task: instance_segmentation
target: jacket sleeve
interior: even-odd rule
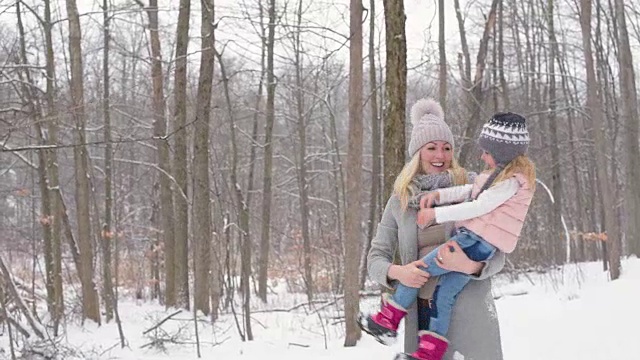
[[[498,250],[492,258],[488,260],[482,262],[484,266],[479,275],[472,275],[469,277],[473,280],[484,280],[493,276],[500,272],[503,268],[505,264],[506,256],[504,252]]]
[[[377,227],[376,235],[371,242],[371,247],[367,259],[367,268],[369,276],[371,279],[388,288],[392,288],[387,275],[389,268],[393,262],[393,258],[398,242],[398,224],[393,209],[400,206],[399,199],[395,196],[391,196],[386,205],[381,220]]]

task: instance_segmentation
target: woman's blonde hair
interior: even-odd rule
[[[505,180],[513,176],[518,173],[525,177],[531,190],[535,190],[536,184],[536,171],[535,164],[525,155],[520,155],[511,161],[501,172],[495,179],[491,186],[493,186],[501,181]]]
[[[402,208],[405,212],[408,206],[409,198],[412,194],[409,193],[409,186],[413,178],[419,173],[424,173],[424,169],[421,168],[420,156],[420,152],[417,152],[403,168],[394,183],[393,193],[399,197]],[[468,183],[468,175],[466,170],[460,166],[455,157],[453,156],[450,167],[447,171],[451,177],[454,185],[462,185]]]

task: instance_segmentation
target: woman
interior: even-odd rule
[[[395,182],[393,194],[386,205],[368,256],[368,267],[369,277],[387,288],[392,288],[391,282],[398,281],[407,286],[420,288],[418,306],[409,308],[405,320],[405,353],[412,353],[417,349],[418,331],[428,329],[430,300],[437,280],[418,267],[426,265],[417,260],[445,242],[452,225],[435,225],[420,231],[416,223],[420,192],[472,182],[473,174],[469,174],[458,165],[453,155],[454,140],[450,129],[444,121],[442,107],[432,99],[419,100],[411,109],[411,119],[413,126],[409,148],[410,161],[404,167]],[[458,296],[452,315],[449,336],[451,343],[444,359],[451,360],[457,351],[466,359],[483,360],[502,360],[499,326],[492,294],[490,277],[502,270],[505,260],[504,254],[500,252],[486,262],[476,262],[469,259],[455,242],[451,242],[454,251],[440,251],[440,266],[445,269],[470,274],[473,279]],[[363,317],[361,327],[375,337],[375,324]],[[397,250],[401,265],[393,264],[393,258]]]

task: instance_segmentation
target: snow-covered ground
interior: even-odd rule
[[[599,263],[566,266],[551,273],[522,275],[513,282],[501,275],[495,278],[494,287],[506,360],[557,360],[578,359],[583,360],[640,359],[638,352],[640,316],[640,259],[624,259],[621,279],[611,282]],[[343,348],[343,322],[339,309],[340,299],[322,302],[288,311],[297,304],[306,302],[303,294],[290,294],[283,291],[271,296],[269,308],[281,311],[254,312],[252,326],[254,341],[242,342],[233,314],[226,314],[212,327],[203,316],[199,326],[202,359],[252,359],[275,358],[281,360],[352,359],[391,359],[401,348],[401,341],[390,347],[383,347],[365,334],[356,347]],[[165,310],[163,306],[122,300],[120,306],[123,328],[128,344],[126,348],[120,348],[117,327],[113,323],[101,326],[69,326],[66,338],[59,346],[80,349],[74,357],[70,353],[64,357],[68,359],[141,359],[145,360],[196,359],[197,355],[193,328],[193,313],[183,312],[166,321],[162,326],[146,335],[141,334],[176,309]],[[173,339],[183,344],[167,344],[164,350],[157,347],[143,346],[163,334],[176,335]],[[0,335],[0,358],[9,358],[7,331]],[[379,301],[377,297],[370,297],[363,301],[362,309],[374,309]],[[264,306],[256,301],[256,311]]]

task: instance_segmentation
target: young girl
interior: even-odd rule
[[[478,142],[483,151],[481,158],[489,169],[476,178],[473,184],[443,189],[428,193],[421,199],[417,223],[422,228],[433,222],[441,223],[455,221],[456,233],[452,238],[471,260],[484,261],[492,257],[497,249],[507,254],[514,250],[535,190],[535,166],[526,155],[529,142],[529,137],[524,117],[513,113],[497,113],[483,128]],[[428,271],[431,276],[440,276],[433,298],[433,307],[428,331],[420,331],[419,349],[412,354],[399,354],[395,359],[441,360],[448,347],[447,333],[452,310],[456,297],[470,280],[469,275],[457,272],[451,272],[439,266],[443,259],[437,254],[443,249],[437,248],[422,259],[426,266],[423,270]],[[385,299],[382,309],[360,324],[363,329],[383,342],[385,337],[395,337],[399,323],[406,314],[409,307],[416,301],[418,289],[399,284],[391,297]],[[432,208],[431,205],[458,203],[457,204]],[[446,245],[445,251],[455,251],[454,246]]]

